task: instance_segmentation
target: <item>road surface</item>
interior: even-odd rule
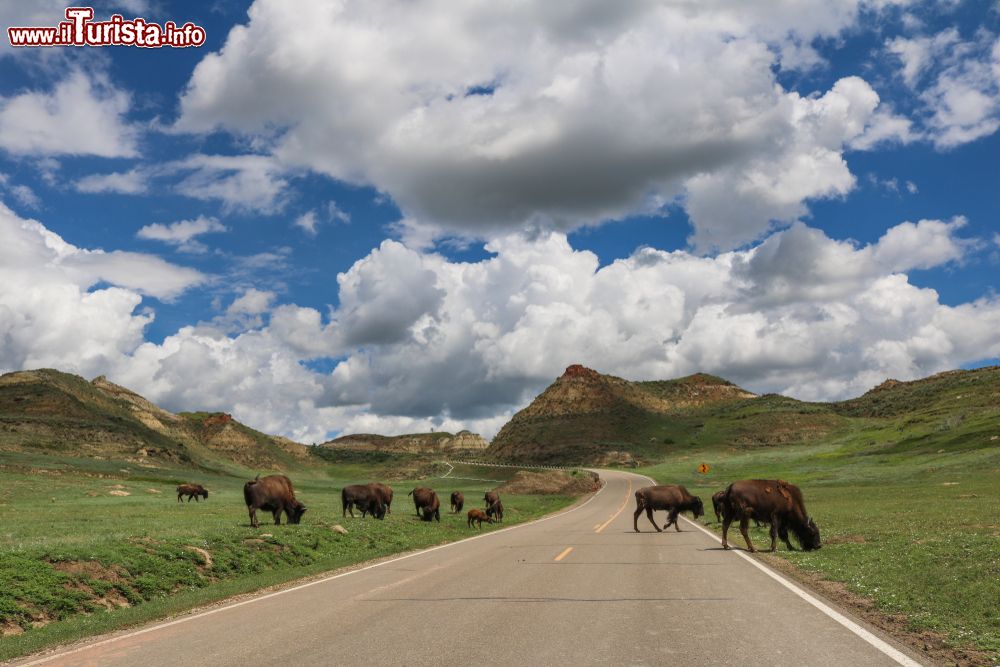
[[[846,626],[799,590],[738,552],[721,550],[715,537],[685,521],[680,532],[654,533],[644,514],[640,519],[641,534],[633,533],[634,490],[650,483],[647,478],[623,472],[602,472],[607,486],[587,503],[547,519],[378,564],[372,567],[107,638],[65,652],[27,658],[26,664],[67,665],[237,665],[492,665],[880,665],[917,664],[892,643]],[[662,526],[666,513],[656,515]]]

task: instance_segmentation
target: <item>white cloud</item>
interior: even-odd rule
[[[287,170],[276,161],[268,156],[250,154],[233,156],[195,154],[183,159],[166,164],[159,171],[164,174],[184,174],[183,178],[173,186],[179,194],[197,199],[221,201],[226,211],[254,211],[264,213],[273,213],[284,207],[285,193],[288,183],[283,176]]]
[[[1000,126],[1000,38],[981,29],[972,40],[963,40],[956,29],[950,28],[930,37],[898,38],[887,42],[887,49],[901,60],[900,75],[904,82],[917,92],[926,133],[938,148],[949,149],[993,134]]]
[[[205,277],[195,271],[167,263],[153,256],[115,251],[86,250],[71,245],[36,221],[21,219],[0,203],[0,369],[5,371],[26,368],[51,367],[92,375],[107,371],[143,342],[143,330],[153,319],[152,311],[136,311],[144,294],[167,300],[203,281]]]
[[[195,238],[204,234],[226,232],[227,228],[214,217],[199,216],[191,220],[183,220],[168,224],[158,223],[153,223],[140,228],[136,235],[140,239],[160,241],[174,246],[183,251],[197,253],[203,253],[207,251],[207,247]]]
[[[310,210],[297,218],[293,224],[303,230],[310,236],[316,236],[317,232],[317,218],[314,210]]]
[[[774,12],[768,2],[628,3],[583,2],[559,9],[549,2],[456,4],[443,2],[372,4],[257,0],[250,9],[250,25],[233,28],[223,49],[201,60],[182,98],[178,129],[203,133],[219,128],[247,135],[287,165],[307,168],[347,182],[371,184],[401,205],[409,229],[483,237],[527,225],[565,229],[641,212],[655,212],[674,200],[686,205],[696,227],[693,241],[700,249],[733,247],[762,236],[773,222],[789,223],[805,213],[810,199],[843,195],[854,183],[841,153],[852,140],[862,145],[906,137],[905,121],[885,112],[875,117],[879,96],[861,79],[848,78],[821,95],[805,97],[783,90],[775,81],[775,64],[807,65],[816,58],[809,45],[815,37],[832,37],[853,24],[862,8],[878,9],[888,3],[808,1]],[[737,192],[737,207],[715,206],[718,191]]]
[[[50,91],[32,91],[0,99],[0,148],[16,155],[34,156],[57,155],[92,155],[102,157],[132,157],[137,155],[136,138],[138,133],[124,118],[130,106],[130,98],[126,93],[114,88],[105,76],[74,69]]]
[[[77,191],[85,193],[95,193],[142,194],[148,191],[148,174],[137,168],[124,172],[117,172],[102,174],[92,174],[76,180],[73,185]]]
[[[266,312],[270,307],[276,296],[275,292],[258,290],[253,287],[244,291],[242,295],[233,301],[227,309],[227,314],[232,315],[257,315]]]

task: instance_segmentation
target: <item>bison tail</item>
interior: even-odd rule
[[[407,496],[412,496],[414,490],[412,490],[407,493]]]

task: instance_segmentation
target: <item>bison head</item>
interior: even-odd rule
[[[203,498],[207,499],[209,494],[208,495],[208,491],[205,489],[201,489],[200,494]]]
[[[299,524],[302,516],[306,512],[307,508],[303,504],[296,502],[292,509],[288,514],[288,523],[293,524]]]
[[[795,529],[794,531],[803,550],[808,551],[815,550],[821,548],[820,532],[813,519],[808,518],[805,524]]]
[[[702,501],[699,497],[695,496],[692,504],[692,508],[693,518],[696,519],[704,515],[704,506]]]

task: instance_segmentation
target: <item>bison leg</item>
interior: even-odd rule
[[[681,532],[678,520],[679,510],[676,509],[671,511],[669,515],[669,519],[668,523],[673,524],[677,532]]]
[[[746,542],[749,552],[755,552],[756,550],[752,544],[751,540],[748,533],[749,518],[747,516],[743,516],[740,521],[740,531],[744,538]]]
[[[255,528],[259,527],[259,522],[258,524],[256,513],[256,508],[248,507],[249,514],[251,526]]]
[[[277,509],[272,512],[275,526],[276,525],[280,525],[281,509]]]
[[[778,526],[778,534],[782,541],[786,544],[787,548],[791,551],[795,551],[796,550],[792,543],[790,542],[788,532],[787,526],[777,520]]]
[[[778,531],[777,521],[773,517],[770,527],[770,531],[771,543],[769,551],[773,553],[776,550]]]
[[[182,495],[184,494],[179,493],[177,497],[177,502],[182,502]]]
[[[723,548],[727,550],[730,548],[728,544],[727,538],[727,534],[732,521],[732,517],[728,512],[723,514],[723,521],[722,528],[723,532],[722,539],[722,544]]]

